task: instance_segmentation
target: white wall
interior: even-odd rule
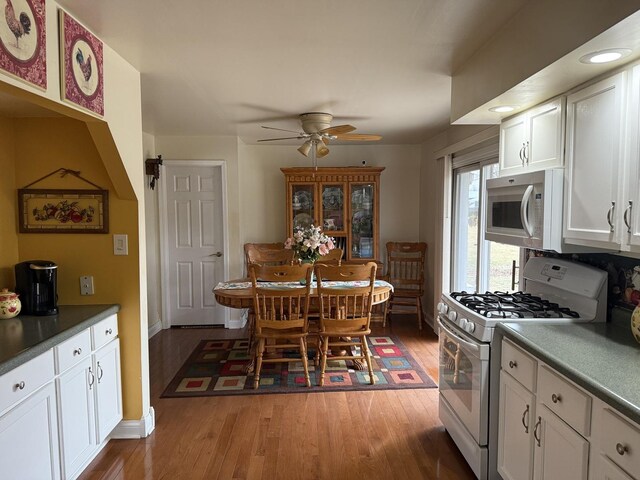
[[[159,245],[158,196],[157,180],[156,187],[153,191],[149,186],[149,178],[145,176],[145,193],[144,197],[146,225],[147,269],[147,291],[148,325],[150,336],[161,329],[161,319],[162,311],[160,274]],[[143,150],[145,159],[156,157],[155,148],[155,138],[149,134],[143,133]]]

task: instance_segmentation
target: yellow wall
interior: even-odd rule
[[[137,262],[132,262],[130,256],[113,256],[113,234],[128,234],[129,250],[135,253],[138,249],[138,223],[137,201],[118,198],[110,179],[84,122],[62,118],[16,119],[14,137],[15,163],[15,185],[21,187],[61,167],[80,171],[82,176],[109,191],[109,234],[18,234],[19,260],[44,259],[54,261],[58,266],[58,284],[59,304],[88,304],[117,303],[123,306],[119,315],[119,325],[122,348],[125,417],[139,418],[140,376],[139,340],[136,327],[130,332],[139,312],[138,284],[139,280]],[[63,177],[53,176],[36,184],[31,188],[57,188],[68,189],[93,187],[72,176]],[[80,296],[79,279],[80,275],[93,275],[95,294],[91,296]],[[4,230],[0,237],[4,241]],[[12,193],[15,198],[15,186]]]
[[[13,213],[16,209],[15,181],[14,168],[14,145],[13,140],[14,132],[13,123],[10,119],[0,118],[0,208],[2,223],[0,230],[0,288],[6,287],[12,290],[15,286],[13,268],[14,264],[18,262],[18,239],[15,227],[15,217]]]

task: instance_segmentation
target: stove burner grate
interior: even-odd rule
[[[451,297],[480,315],[490,318],[508,318],[512,319],[521,318],[578,318],[580,314],[565,307],[561,307],[557,304],[525,292],[487,292],[482,294],[463,291],[451,293]]]

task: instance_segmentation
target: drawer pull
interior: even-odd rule
[[[541,417],[539,416],[537,421],[534,427],[533,435],[537,444],[538,447],[542,446],[541,445],[541,439],[538,435],[537,433],[539,428],[541,425]]]
[[[113,333],[111,328],[110,328],[106,330],[105,333],[107,335],[111,335]]]
[[[73,353],[74,357],[76,355],[80,355],[82,353],[82,349],[80,347],[76,349],[75,349]]]
[[[14,389],[17,390],[22,390],[24,389],[26,385],[24,381],[20,381],[19,383],[15,384]]]
[[[509,367],[512,368],[512,369],[517,367],[517,362],[512,360],[510,361],[509,362]]]
[[[553,403],[556,404],[562,401],[560,400],[562,399],[560,395],[554,393],[551,398]]]
[[[529,429],[528,420],[528,415],[530,407],[527,403],[525,411],[523,412],[521,421],[525,429],[525,433],[528,433]],[[525,418],[527,419],[526,424],[525,422]]]
[[[618,454],[622,456],[627,452],[628,452],[628,448],[627,446],[620,443],[617,443],[616,446],[616,450]]]

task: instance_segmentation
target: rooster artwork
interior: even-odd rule
[[[92,67],[91,62],[92,58],[90,54],[84,60],[84,55],[81,49],[78,48],[75,56],[76,62],[77,62],[85,80],[87,83],[90,79],[92,74]]]
[[[29,35],[31,28],[31,21],[26,12],[21,12],[17,17],[11,0],[6,0],[5,13],[5,19],[9,28],[15,37],[16,41],[16,47],[20,49],[19,40],[23,35]]]

